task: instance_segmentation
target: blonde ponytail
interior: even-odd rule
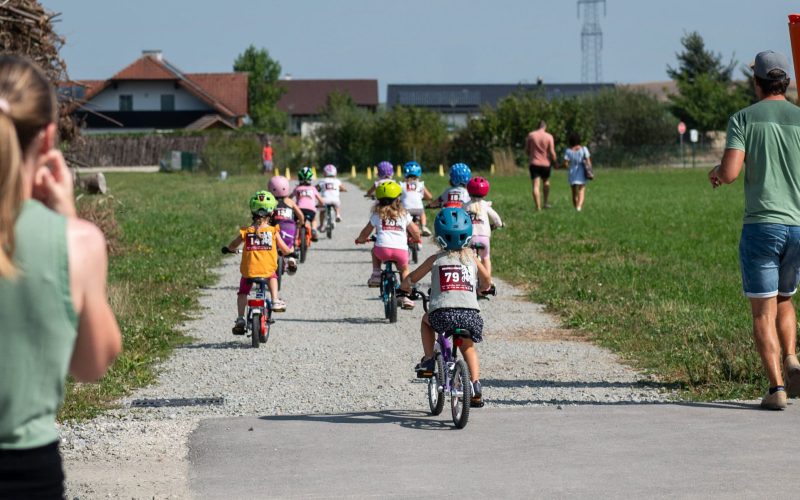
[[[23,164],[25,156],[34,140],[41,130],[57,120],[57,104],[54,90],[43,71],[30,61],[20,56],[0,56],[0,278],[14,277],[17,272],[13,259],[15,247],[15,224],[23,203]]]

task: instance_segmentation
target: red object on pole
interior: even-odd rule
[[[683,122],[679,122],[678,126],[677,127],[678,133],[682,135],[686,132],[686,124]]]
[[[791,14],[788,16],[789,20],[789,30],[795,73],[795,81],[798,82],[797,74],[800,69],[800,14]]]

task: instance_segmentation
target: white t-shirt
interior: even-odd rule
[[[341,182],[338,178],[332,177],[324,177],[317,182],[317,188],[323,201],[327,204],[335,204],[340,202],[340,190]]]
[[[492,208],[490,203],[483,199],[470,201],[462,207],[469,214],[473,224],[473,235],[491,237],[491,226],[499,227],[502,226],[502,221],[496,211]],[[480,205],[480,215],[473,213],[469,208],[474,205]]]
[[[379,247],[398,249],[408,249],[407,225],[412,222],[412,217],[407,213],[399,219],[391,219],[381,220],[377,214],[373,213],[370,218],[370,224],[375,228],[376,234],[376,238],[375,245]]]
[[[404,207],[408,210],[418,210],[424,208],[423,200],[424,190],[424,181],[416,179],[418,180],[405,180],[401,183],[402,193],[401,201]]]
[[[453,207],[462,208],[463,204],[469,203],[471,199],[466,188],[462,186],[457,186],[446,189],[439,197],[442,207]]]

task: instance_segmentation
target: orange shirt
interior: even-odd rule
[[[529,163],[533,165],[546,167],[550,165],[551,161],[550,151],[554,151],[554,140],[552,135],[544,130],[539,129],[532,132],[527,136],[525,149],[529,156]]]
[[[263,225],[257,229],[253,226],[239,228],[244,245],[240,269],[243,278],[270,278],[277,269],[277,263],[278,257],[276,240],[279,236],[279,226]]]
[[[273,151],[271,146],[265,146],[263,149],[262,156],[264,161],[272,161],[273,159]]]

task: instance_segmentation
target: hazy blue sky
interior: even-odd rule
[[[233,59],[250,43],[267,49],[294,78],[378,78],[383,100],[387,83],[499,83],[534,82],[539,75],[546,82],[580,82],[581,72],[580,29],[575,0],[401,0],[397,1],[369,0],[202,1],[198,0],[42,0],[46,8],[63,14],[57,29],[68,38],[63,54],[73,79],[105,79],[137,58],[143,49],[162,49],[166,58],[186,72],[214,72],[231,70]],[[710,48],[742,63],[751,60],[757,52],[768,48],[785,52],[791,59],[786,14],[800,11],[799,3],[785,0],[607,0],[607,17],[600,19],[605,41],[602,54],[603,80],[610,82],[637,82],[666,80],[665,65],[674,63],[684,31],[698,30]]]

